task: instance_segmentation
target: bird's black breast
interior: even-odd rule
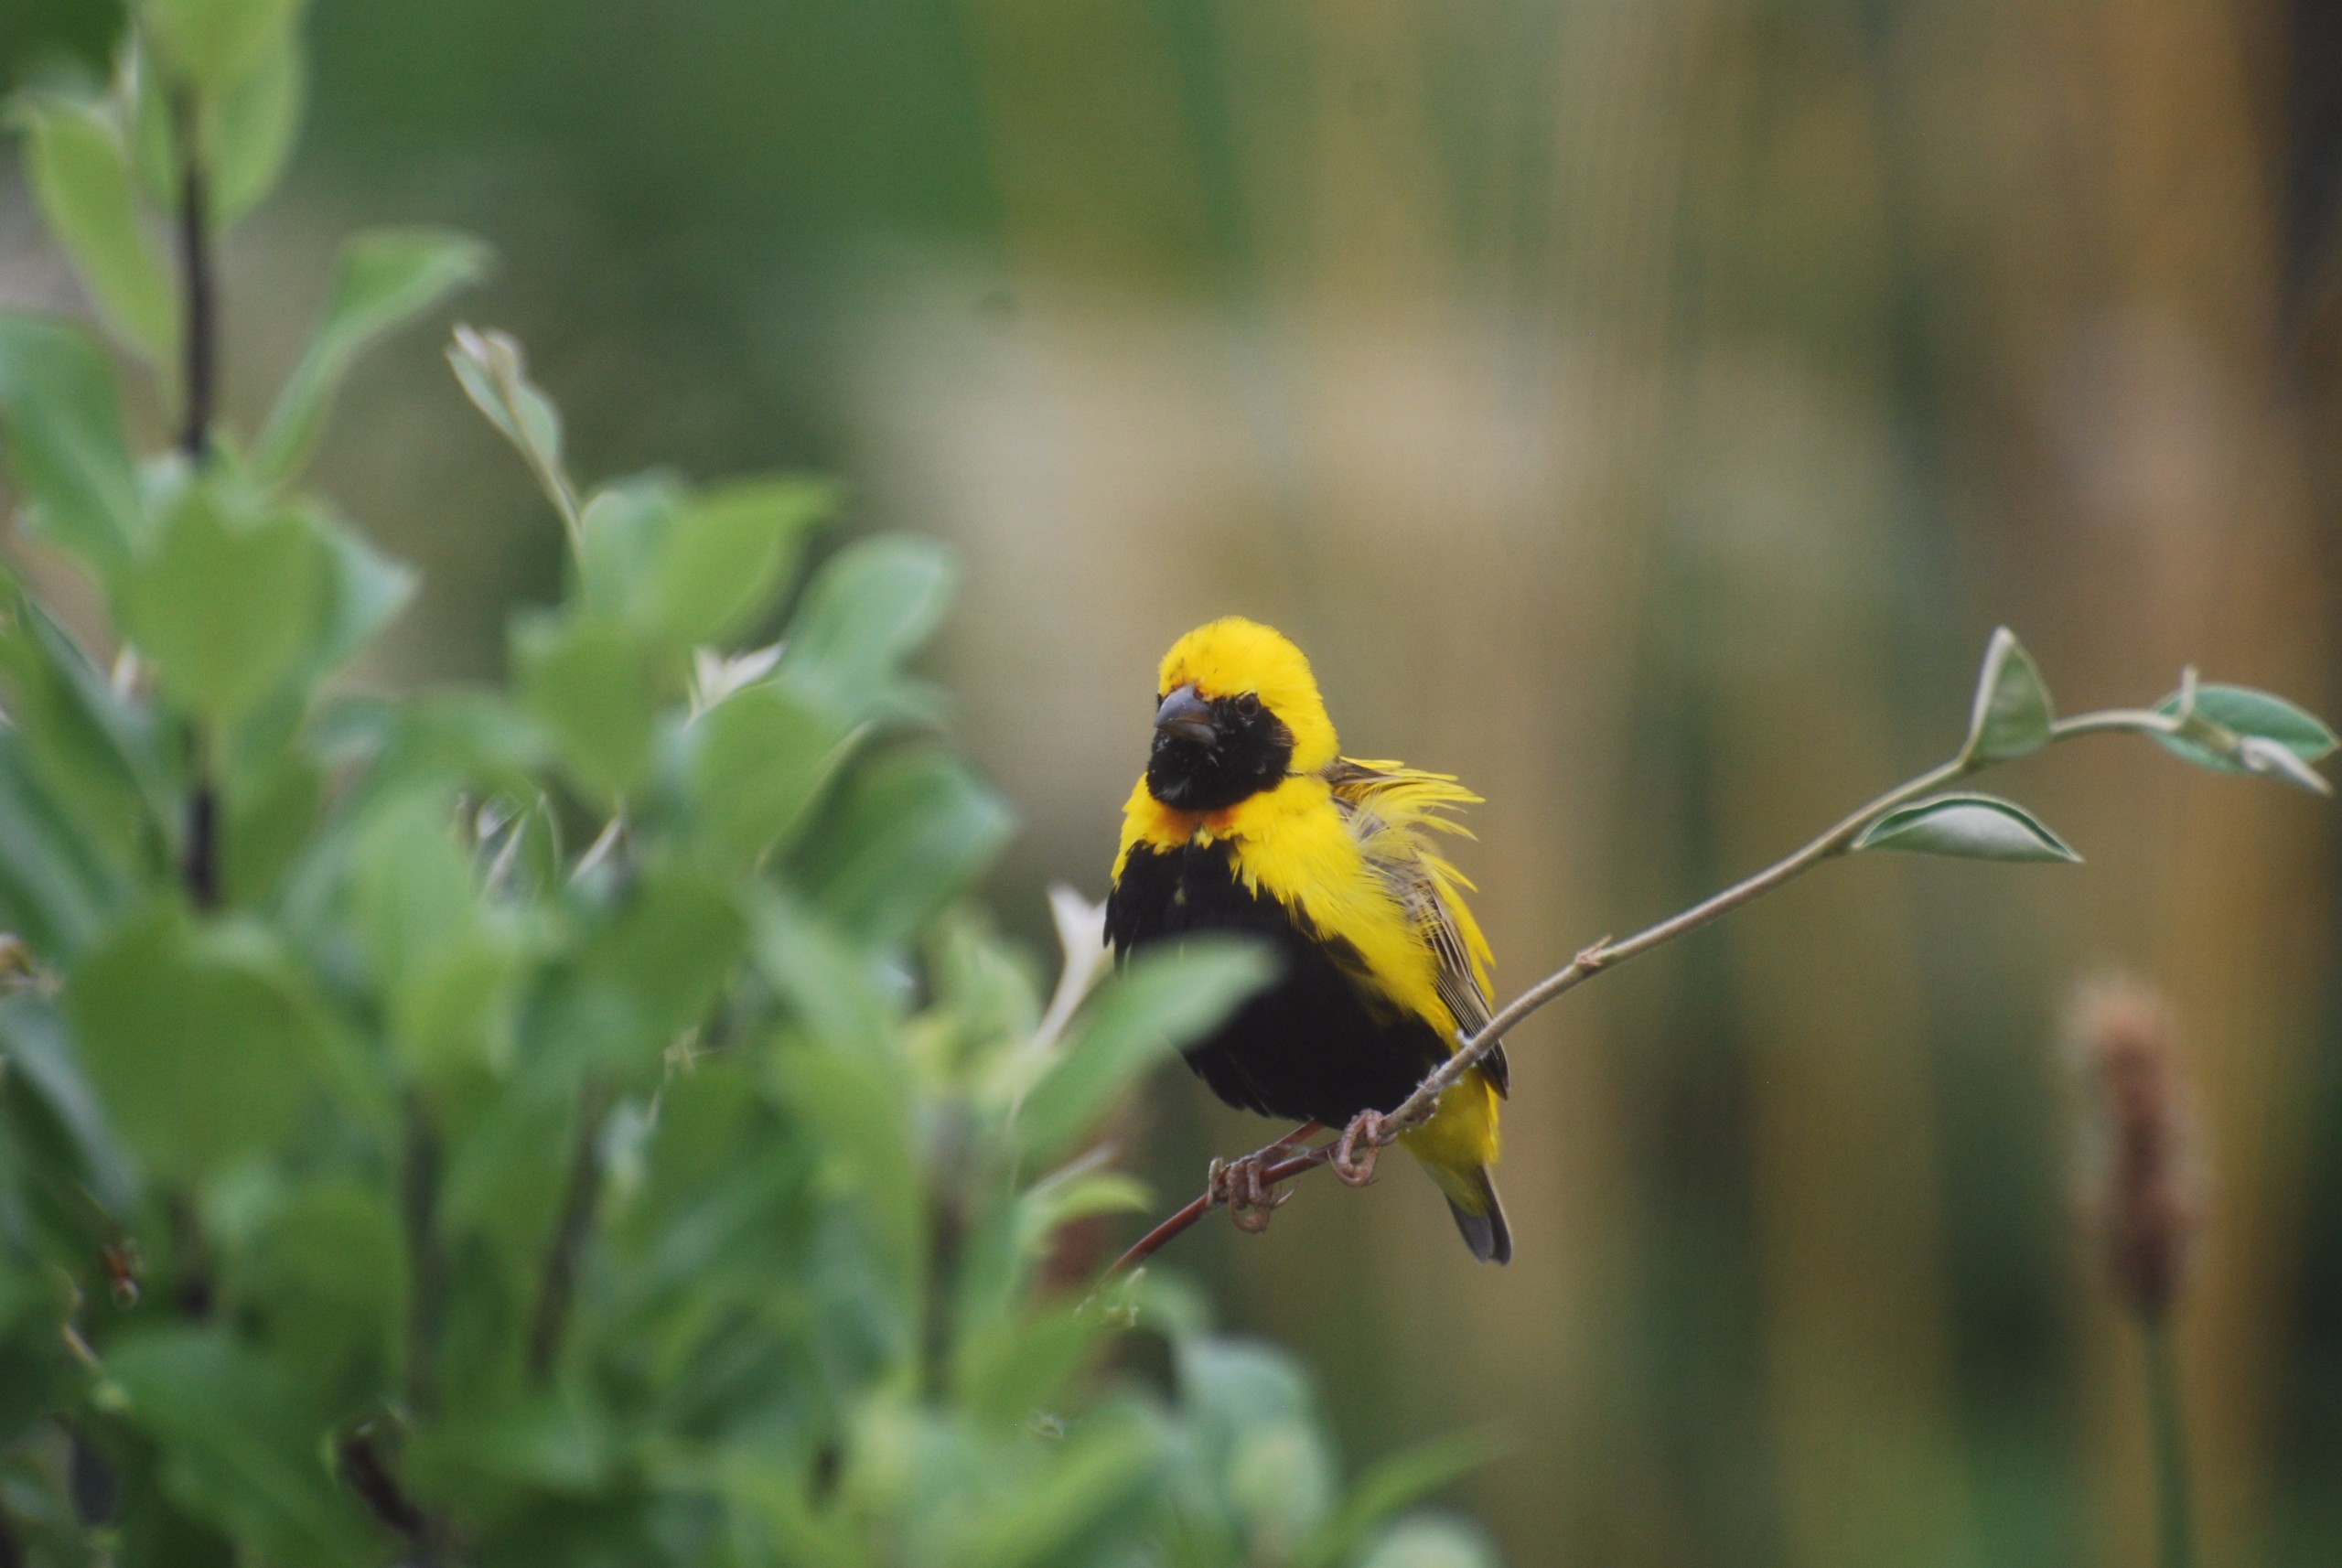
[[[1349,943],[1315,931],[1303,917],[1267,895],[1246,888],[1234,872],[1230,847],[1225,842],[1160,852],[1134,846],[1109,896],[1106,929],[1119,957],[1195,932],[1248,932],[1270,944],[1279,962],[1279,977],[1207,1038],[1186,1048],[1189,1066],[1228,1103],[1270,1115],[1341,1126],[1365,1108],[1387,1112],[1400,1103],[1448,1049],[1430,1024],[1374,999],[1355,978],[1363,962]]]

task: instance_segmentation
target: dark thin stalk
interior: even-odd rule
[[[173,97],[173,118],[178,164],[178,231],[183,309],[183,418],[180,447],[190,462],[200,462],[208,453],[215,390],[217,309],[212,264],[207,182],[199,153],[199,118],[192,92],[183,89]]]
[[[218,908],[221,899],[219,853],[218,796],[206,761],[199,734],[189,734],[191,788],[187,807],[186,847],[182,865],[183,880],[189,898],[198,909]]]
[[[561,1221],[547,1256],[532,1330],[530,1351],[530,1372],[541,1381],[550,1375],[575,1292],[575,1275],[599,1193],[602,1176],[597,1146],[602,1113],[602,1095],[590,1088],[582,1097],[569,1184]]]
[[[2167,1314],[2142,1324],[2154,1444],[2160,1563],[2163,1568],[2194,1568],[2193,1529],[2185,1418],[2180,1388],[2175,1335]]]
[[[405,1492],[373,1444],[371,1433],[361,1432],[345,1438],[338,1448],[342,1477],[377,1520],[409,1544],[413,1551],[408,1562],[416,1568],[433,1568],[438,1562],[437,1533],[430,1518]]]
[[[923,1391],[929,1398],[940,1400],[947,1394],[951,1379],[954,1334],[958,1326],[957,1295],[968,1220],[959,1204],[947,1195],[937,1203],[932,1218],[926,1305],[922,1335],[921,1378]]]
[[[181,450],[191,466],[200,466],[209,454],[217,374],[217,315],[207,180],[199,151],[199,117],[192,91],[180,89],[172,99],[175,140],[178,162],[178,252],[181,270],[183,377]],[[202,735],[196,733],[188,741],[190,777],[182,876],[191,901],[199,909],[216,908],[220,902],[218,802]]]

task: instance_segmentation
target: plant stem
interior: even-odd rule
[[[192,467],[200,467],[209,454],[216,376],[217,315],[206,178],[199,152],[199,116],[192,90],[182,88],[172,95],[174,136],[178,160],[178,229],[183,304],[183,367],[181,451]],[[218,802],[203,735],[192,732],[188,743],[191,785],[188,806],[182,876],[191,902],[199,909],[216,908],[220,901]]]
[[[2056,721],[2051,725],[2052,742],[2089,734],[2110,733],[2147,733],[2175,734],[2181,727],[2179,720],[2174,716],[2149,710],[2119,709],[2090,713]]]
[[[1491,1053],[1508,1031],[1554,999],[1599,972],[1694,930],[1757,898],[1846,850],[1868,825],[1883,815],[1960,779],[1972,767],[1958,758],[1906,782],[1855,811],[1789,856],[1678,914],[1619,942],[1605,938],[1579,953],[1570,964],[1514,999],[1426,1079],[1386,1120],[1402,1131],[1428,1120],[1439,1095]]]
[[[1380,1147],[1430,1119],[1440,1096],[1494,1051],[1506,1034],[1542,1007],[1602,972],[1705,926],[1848,850],[1866,828],[1888,812],[1911,803],[1990,765],[1963,754],[1874,799],[1785,858],[1622,941],[1604,938],[1579,952],[1570,963],[1514,998],[1423,1079],[1401,1104],[1386,1114],[1373,1143]],[[2145,710],[2121,709],[2090,713],[2057,721],[2051,726],[2050,742],[2100,733],[2173,733],[2179,722],[2169,715]],[[1143,1261],[1224,1201],[1221,1194],[1208,1191],[1157,1225],[1110,1268],[1109,1275]],[[1332,1144],[1307,1150],[1265,1166],[1262,1181],[1272,1186],[1330,1162]],[[1290,1133],[1247,1158],[1272,1158],[1292,1147]]]
[[[199,117],[192,91],[182,88],[173,95],[174,134],[178,160],[178,231],[183,297],[183,420],[180,447],[190,462],[200,462],[208,453],[215,389],[217,308],[210,249],[207,181],[199,146]]]
[[[2180,1387],[2176,1337],[2168,1312],[2146,1320],[2142,1325],[2154,1444],[2160,1568],[2191,1568],[2195,1560],[2186,1424]]]
[[[550,1379],[575,1294],[576,1272],[591,1231],[594,1211],[601,1192],[602,1170],[598,1146],[607,1096],[591,1085],[580,1094],[579,1121],[563,1213],[545,1261],[531,1332],[529,1365],[532,1375],[541,1383]]]
[[[361,1431],[342,1440],[338,1452],[342,1476],[381,1524],[405,1541],[414,1552],[408,1561],[415,1568],[433,1568],[439,1561],[436,1527],[405,1491],[373,1443],[371,1432]]]

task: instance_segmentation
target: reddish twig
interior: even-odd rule
[[[1214,1179],[1204,1193],[1154,1228],[1123,1253],[1107,1271],[1107,1278],[1139,1263],[1227,1199],[1227,1185]],[[1334,1145],[1327,1144],[1275,1163],[1263,1165],[1260,1177],[1262,1187],[1274,1186],[1331,1158]],[[1315,1122],[1305,1123],[1245,1157],[1248,1161],[1267,1162],[1301,1143],[1322,1128]]]

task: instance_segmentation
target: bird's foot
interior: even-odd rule
[[[1292,1197],[1291,1191],[1274,1189],[1262,1177],[1276,1151],[1273,1147],[1230,1161],[1215,1157],[1209,1167],[1208,1189],[1213,1201],[1229,1207],[1231,1220],[1239,1229],[1253,1234],[1267,1230],[1274,1210]]]
[[[1380,1112],[1370,1109],[1362,1112],[1348,1124],[1335,1145],[1328,1164],[1338,1179],[1353,1187],[1363,1187],[1374,1179],[1377,1161],[1384,1140],[1385,1117]]]

